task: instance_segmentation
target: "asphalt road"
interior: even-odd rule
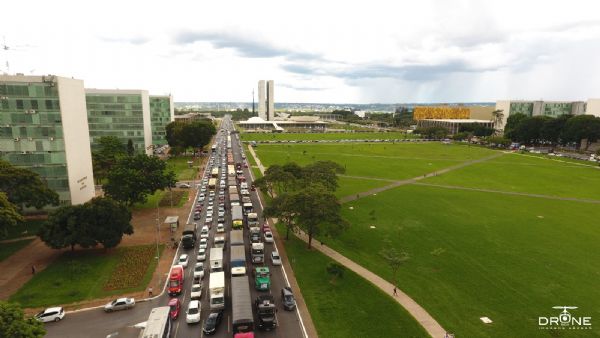
[[[166,293],[156,299],[146,302],[138,302],[134,309],[111,313],[104,313],[102,309],[96,309],[74,313],[68,313],[63,321],[46,324],[48,333],[46,337],[57,338],[81,337],[102,338],[112,335],[112,337],[138,337],[140,330],[130,328],[135,324],[146,321],[152,308],[159,306],[166,306],[170,298]],[[201,323],[189,325],[185,323],[185,314],[190,298],[190,291],[193,279],[193,267],[196,262],[197,247],[184,251],[191,257],[188,266],[185,271],[184,292],[178,296],[182,304],[180,317],[174,322],[172,337],[182,338],[193,337],[203,337],[202,327],[210,311],[208,300],[209,274],[208,269],[210,258],[208,254],[212,245],[216,231],[218,202],[218,189],[215,198],[215,214],[210,232],[209,243],[205,265],[205,276],[203,280],[203,291],[201,299]],[[280,297],[280,290],[288,284],[281,266],[272,266],[270,258],[271,251],[275,250],[273,243],[265,243],[265,264],[271,271],[271,287],[268,292],[274,295],[278,311],[277,315],[278,327],[271,331],[263,331],[255,330],[255,337],[275,337],[298,338],[303,337],[303,332],[297,311],[290,312],[283,310]],[[223,319],[214,337],[231,337],[231,301],[229,255],[229,243],[225,247],[223,262],[226,278],[226,307]],[[246,244],[247,274],[249,278],[252,301],[259,295],[267,293],[255,290],[251,271],[253,267],[251,261],[248,236],[248,229],[244,227]],[[227,134],[219,132],[215,142],[218,147],[215,164],[220,167],[220,161],[226,154],[226,140]],[[237,134],[232,134],[232,148],[235,162],[243,162],[241,145]],[[229,203],[226,188],[225,193],[225,203],[226,207],[225,226],[227,237],[231,228],[231,217]],[[262,216],[262,207],[256,192],[250,192],[255,212]],[[188,219],[188,222],[198,222],[198,232],[205,223],[207,200],[195,203],[205,203],[201,219],[196,221]],[[224,118],[222,128],[233,130],[230,118]],[[243,168],[245,177],[249,183],[251,177],[249,168]],[[210,174],[211,166],[207,166],[206,173]],[[255,326],[258,320],[255,313]],[[184,252],[180,247],[180,253]]]

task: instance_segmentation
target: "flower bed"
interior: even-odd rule
[[[104,285],[104,290],[116,290],[137,287],[143,280],[150,264],[156,255],[156,247],[153,245],[144,245],[146,246],[124,247],[120,248],[119,253],[119,261],[112,273],[110,277]]]

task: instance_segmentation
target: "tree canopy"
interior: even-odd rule
[[[82,205],[63,206],[55,210],[50,214],[47,222],[40,228],[39,235],[42,241],[52,248],[57,249],[69,247],[73,250],[77,244],[86,249],[100,244],[105,248],[116,247],[120,242],[124,234],[133,235],[133,228],[131,224],[131,213],[125,206],[107,197],[97,197]]]
[[[107,176],[108,181],[103,187],[106,194],[116,200],[124,203],[130,206],[136,203],[142,203],[146,201],[147,195],[152,195],[155,191],[175,186],[176,181],[174,172],[167,170],[166,162],[156,157],[150,157],[144,154],[139,154],[132,157],[120,157]]]
[[[8,229],[15,226],[19,223],[24,221],[23,217],[18,211],[15,205],[10,202],[7,197],[5,193],[0,192],[0,236],[8,236]]]
[[[33,318],[25,318],[24,312],[18,304],[0,301],[0,337],[21,338],[40,338],[45,336],[46,332],[43,323]]]
[[[23,207],[33,207],[40,209],[47,205],[58,205],[59,201],[59,196],[55,191],[51,190],[38,174],[30,170],[16,167],[6,161],[0,159],[0,191],[5,193],[9,201],[22,211]]]
[[[98,141],[98,147],[92,154],[94,177],[99,182],[107,177],[108,174],[119,158],[126,155],[128,150],[118,137],[112,136],[102,136]]]
[[[176,121],[169,123],[166,127],[166,139],[174,152],[181,152],[188,148],[202,148],[210,143],[212,136],[216,134],[216,128],[210,120],[201,120],[199,121],[188,122]]]

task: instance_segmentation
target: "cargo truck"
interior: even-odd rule
[[[232,206],[231,215],[232,213],[232,225],[233,229],[242,229],[243,227],[243,216],[242,207],[238,205],[234,205],[236,206]]]
[[[252,263],[256,264],[260,264],[264,263],[264,243],[258,242],[256,243],[252,243],[251,246],[251,251]]]
[[[268,331],[275,329],[277,325],[275,300],[272,295],[261,295],[256,298],[255,303],[255,308],[257,313],[258,321],[258,328]]]
[[[211,272],[209,278],[209,293],[210,309],[221,309],[225,307],[225,273],[222,271],[218,272]]]
[[[174,265],[171,269],[169,276],[168,289],[169,296],[173,296],[181,294],[184,282],[184,270],[183,266],[179,265]]]
[[[252,307],[249,285],[247,276],[231,277],[232,311],[232,317],[231,321],[233,337],[235,338],[242,337],[253,337],[254,327],[254,323]]]
[[[235,276],[246,275],[246,254],[244,246],[238,246],[232,246],[230,253],[230,261],[231,275]]]
[[[255,286],[256,290],[261,291],[268,291],[270,288],[270,272],[268,267],[258,267],[254,268],[253,273],[255,281]]]
[[[248,213],[247,218],[248,227],[252,228],[253,227],[258,226],[259,224],[258,214],[256,213],[250,212],[252,213]]]
[[[186,225],[182,233],[182,235],[181,242],[184,249],[189,249],[194,248],[196,240],[197,240],[196,234],[196,230],[197,226],[195,222],[190,224],[186,224]]]
[[[223,248],[211,248],[210,251],[210,272],[216,272],[223,271]]]

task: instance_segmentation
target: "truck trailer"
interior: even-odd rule
[[[210,309],[221,309],[225,307],[225,274],[222,270],[218,272],[211,272],[209,279],[209,293]]]

